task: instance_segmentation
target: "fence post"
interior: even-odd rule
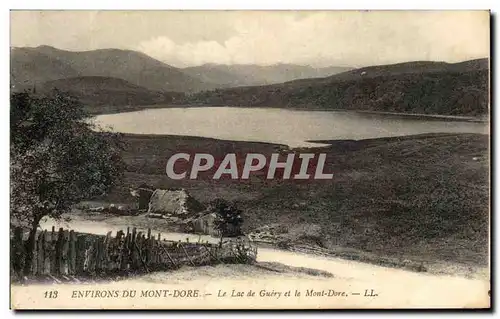
[[[36,235],[36,233],[33,239],[33,245],[32,256],[31,273],[34,275],[36,275],[38,270],[38,243]]]
[[[130,246],[130,253],[131,259],[130,268],[135,270],[136,268],[136,252],[135,248],[137,239],[137,230],[134,226],[132,229],[132,230]]]
[[[68,265],[68,274],[73,275],[76,273],[76,236],[74,230],[71,230],[69,234],[69,244]]]
[[[120,270],[121,268],[121,261],[122,253],[121,255],[122,249],[122,239],[125,233],[121,230],[119,230],[116,235],[113,246],[113,257],[114,259],[111,270]]]
[[[60,228],[58,234],[57,240],[55,246],[55,269],[54,274],[61,274],[62,272],[62,264],[63,258],[62,260],[63,248],[63,243],[64,239],[63,228]]]
[[[11,245],[12,249],[11,258],[11,266],[14,271],[17,275],[22,275],[23,267],[23,261],[25,261],[26,257],[24,253],[24,247],[23,236],[21,227],[14,227],[14,234]]]
[[[85,270],[86,252],[85,237],[83,236],[76,236],[76,246],[75,267],[75,273],[76,275],[83,274]]]
[[[138,270],[140,261],[139,258],[141,243],[142,232],[138,232],[135,236],[133,243],[133,248],[132,246],[133,251],[132,256],[133,264],[133,268],[134,270]]]
[[[101,272],[102,268],[103,246],[103,239],[100,237],[99,236],[95,242],[96,250],[95,249],[96,255],[96,273],[97,273]]]
[[[120,270],[127,270],[130,260],[130,249],[129,251],[131,236],[127,227],[127,234],[124,241],[121,251],[120,264]]]
[[[62,261],[61,268],[61,272],[62,274],[67,275],[69,271],[69,238],[69,231],[65,230],[63,234],[62,250],[61,261]]]
[[[38,256],[37,267],[38,267],[37,272],[39,275],[43,275],[45,272],[45,245],[45,231],[41,231],[39,235],[38,236],[37,243],[38,251],[37,258]]]
[[[162,246],[162,241],[158,239],[156,243],[156,250],[157,258],[158,268],[164,262],[163,257],[160,250]]]
[[[111,269],[111,257],[109,253],[109,247],[111,243],[112,237],[112,233],[113,232],[109,231],[106,236],[103,243],[103,263],[104,263],[102,268],[107,271]]]
[[[154,251],[155,243],[155,237],[153,234],[150,239],[148,241],[148,246],[147,261],[150,263],[154,263],[155,261],[155,255]]]
[[[43,233],[43,249],[44,253],[43,260],[44,269],[43,274],[50,274],[51,260],[51,253],[50,248],[51,250],[51,245],[50,241],[51,239],[51,235],[46,231],[48,230],[44,230]]]
[[[86,256],[87,270],[89,273],[93,273],[95,269],[95,241],[96,241],[94,237],[88,236],[89,241],[89,245],[87,250],[86,251]]]
[[[134,255],[136,256],[135,262],[136,260],[135,269],[138,270],[139,266],[139,261],[140,261],[146,271],[149,272],[149,270],[145,261],[142,253],[141,252],[145,238],[141,231],[137,234],[137,239],[134,244],[135,244],[135,249],[134,251],[138,252]]]
[[[56,271],[56,245],[57,239],[55,231],[55,226],[52,226],[50,237],[50,243],[49,247],[50,255],[50,265],[49,274],[51,273],[55,273]]]
[[[149,265],[152,256],[151,253],[151,246],[152,248],[151,241],[151,228],[148,228],[147,232],[147,236],[145,239],[144,244],[145,242],[144,249],[144,258],[147,266],[148,265]]]

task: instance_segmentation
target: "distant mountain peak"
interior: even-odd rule
[[[58,49],[52,46],[48,45],[40,45],[35,48],[40,49],[46,49],[57,50],[61,50],[59,49]]]
[[[191,92],[215,88],[212,83],[204,83],[196,77],[191,77],[180,70],[164,63],[138,51],[117,49],[104,49],[84,51],[71,51],[63,50],[47,45],[42,45],[34,48],[25,47],[18,50],[11,50],[11,80],[26,85],[79,76],[96,76],[117,78],[154,91],[164,91]]]
[[[287,63],[278,63],[271,65],[243,64],[221,64],[207,63],[199,66],[189,67],[182,69],[182,71],[194,77],[197,77],[203,81],[215,83],[221,87],[234,87],[263,85],[281,83],[299,79],[303,79],[323,77],[329,76],[350,70],[352,68],[340,67],[316,68],[308,65],[299,65]]]

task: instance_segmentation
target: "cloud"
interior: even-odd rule
[[[455,62],[489,55],[489,12],[484,11],[272,11],[12,11],[11,16],[11,46],[36,46],[44,44],[75,51],[111,48],[138,50],[174,66],[188,66],[206,63],[243,64],[251,63],[260,64],[290,63],[324,65],[361,66],[417,60],[435,60]]]
[[[192,65],[198,65],[206,63],[215,63],[228,64],[232,63],[228,49],[222,46],[217,41],[200,41],[193,43],[189,42],[181,45],[176,44],[169,38],[164,36],[160,36],[147,41],[142,42],[136,49],[158,59],[169,63],[175,66]]]
[[[206,40],[177,43],[167,36],[159,36],[140,42],[136,49],[174,66],[189,66],[207,63],[234,64],[258,64],[265,65],[279,63],[356,65],[366,65],[384,63],[393,63],[414,60],[436,60],[454,62],[473,58],[489,56],[489,16],[487,12],[394,12],[316,12],[300,18],[289,14],[241,13],[238,19],[232,19],[233,35],[224,41],[214,41]]]

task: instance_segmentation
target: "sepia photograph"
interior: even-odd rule
[[[487,309],[491,308],[490,87],[490,10],[239,11],[165,10],[10,10],[10,308],[17,310],[50,309],[158,310],[367,309]]]

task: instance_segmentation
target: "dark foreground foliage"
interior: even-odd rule
[[[44,216],[58,218],[64,213],[69,211],[70,207],[84,199],[105,194],[120,180],[124,167],[120,153],[119,137],[113,134],[96,132],[96,128],[90,121],[81,104],[72,98],[56,91],[51,97],[36,97],[27,93],[14,93],[11,97],[11,144],[10,148],[11,180],[11,222],[31,229],[27,250],[30,251],[38,224]]]

